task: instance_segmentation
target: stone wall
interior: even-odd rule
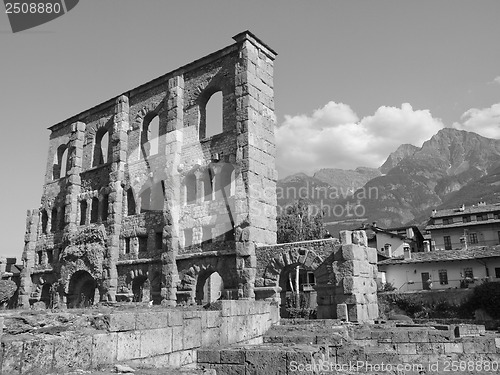
[[[197,357],[196,350],[200,348],[239,343],[255,343],[262,342],[262,336],[279,318],[278,307],[267,302],[235,301],[218,301],[210,307],[217,310],[158,309],[113,313],[98,317],[102,331],[88,329],[77,332],[63,332],[51,335],[25,335],[21,338],[5,335],[2,339],[2,374],[35,374],[44,375],[52,371],[63,371],[94,368],[119,363],[127,363],[135,367],[145,366],[168,367],[176,367],[195,362]]]
[[[198,363],[200,367],[215,369],[218,375],[247,374],[274,375],[332,373],[361,374],[395,374],[418,375],[428,373],[438,374],[450,372],[457,374],[480,374],[497,373],[500,365],[500,337],[496,334],[486,334],[483,327],[474,329],[462,326],[428,326],[400,327],[396,325],[341,325],[339,321],[325,321],[317,320],[302,330],[296,327],[284,334],[280,334],[277,328],[286,329],[282,326],[276,327],[264,337],[264,345],[235,345],[231,347],[207,348],[198,350]],[[461,330],[467,334],[457,337],[455,333]],[[474,368],[466,368],[472,364]]]

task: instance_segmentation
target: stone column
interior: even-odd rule
[[[83,151],[83,146],[84,142],[86,125],[81,122],[74,122],[72,126],[69,144],[68,161],[68,173],[66,185],[65,208],[65,215],[64,220],[66,233],[74,233],[77,229],[77,225],[79,224],[77,215],[79,202],[78,197],[81,191],[81,179],[80,175],[82,171]]]
[[[161,261],[162,265],[161,291],[162,305],[169,306],[175,306],[177,299],[177,286],[179,279],[176,261],[179,245],[180,231],[179,224],[181,205],[182,207],[180,176],[179,172],[177,168],[181,161],[183,134],[184,81],[183,76],[179,75],[169,79],[168,84],[167,117],[167,131],[165,137],[165,148],[164,152],[166,158],[164,174],[169,177],[165,180],[164,220],[166,224],[163,229],[163,240]]]
[[[236,264],[238,279],[238,298],[247,299],[255,299],[254,287],[256,268],[255,246],[276,244],[276,187],[277,173],[275,167],[275,140],[274,129],[275,125],[273,79],[273,62],[277,54],[249,32],[245,32],[233,37],[239,45],[239,59],[236,65],[236,76],[237,140],[238,148],[236,159],[241,166],[241,180],[236,183],[236,212],[235,216]]]
[[[128,137],[127,132],[129,128],[129,103],[127,95],[122,95],[116,100],[113,124],[113,131],[111,135],[112,161],[109,182],[110,192],[108,202],[111,208],[108,218],[109,230],[109,235],[107,245],[107,261],[105,265],[107,278],[104,289],[106,296],[101,296],[105,298],[109,301],[115,301],[118,282],[118,275],[116,265],[118,259],[120,243],[120,234],[122,222],[123,190],[122,186],[125,176],[125,167],[127,160]]]
[[[20,276],[20,286],[18,302],[20,308],[29,309],[30,307],[29,299],[32,289],[31,273],[33,269],[35,261],[35,253],[37,237],[37,233],[39,218],[39,210],[35,209],[33,210],[28,210],[26,222],[25,244],[22,257],[23,265],[23,269]]]

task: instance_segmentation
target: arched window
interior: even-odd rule
[[[105,127],[100,129],[99,129],[96,135],[95,139],[93,161],[92,166],[94,167],[108,162],[110,148],[109,145],[110,139],[109,130]]]
[[[97,223],[99,214],[98,209],[99,211],[99,201],[97,197],[93,197],[95,198],[92,198],[91,209],[91,217],[90,222],[93,223]]]
[[[147,115],[144,119],[141,134],[141,148],[140,152],[141,158],[145,158],[152,155],[156,155],[158,153],[159,131],[159,116],[153,113],[154,114]]]
[[[57,207],[55,207],[52,209],[51,216],[51,232],[56,232],[58,223],[58,211]]]
[[[59,146],[54,156],[53,163],[53,180],[65,177],[68,171],[68,145],[64,144]]]
[[[134,196],[133,191],[134,190],[130,187],[131,188],[127,189],[127,215],[130,216],[135,215],[136,213],[136,205]]]
[[[223,96],[221,90],[213,93],[209,96],[206,101],[201,103],[199,108],[200,108],[199,137],[201,139],[208,138],[214,135],[219,134],[223,132]]]
[[[43,234],[47,234],[48,219],[48,215],[46,210],[44,208],[41,213],[42,231]]]
[[[87,202],[85,201],[81,201],[80,204],[80,225],[85,225],[86,221],[87,209]]]
[[[196,202],[196,193],[197,189],[196,182],[196,176],[193,174],[189,174],[191,175],[186,176],[185,181],[186,200],[186,204],[192,204]]]

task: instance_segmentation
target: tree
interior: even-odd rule
[[[300,199],[292,205],[286,207],[277,217],[277,243],[285,243],[321,239],[325,237],[326,231],[323,224],[323,216],[321,212],[315,215],[311,214],[311,207],[306,200]]]

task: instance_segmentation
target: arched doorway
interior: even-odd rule
[[[67,304],[68,308],[75,308],[88,307],[93,305],[96,287],[96,282],[92,276],[86,271],[76,271],[72,276],[70,280],[69,287],[69,291],[67,300]]]
[[[224,289],[224,283],[222,278],[218,272],[214,271],[205,271],[199,275],[196,287],[196,293],[195,300],[198,305],[203,305],[218,300],[221,296]]]
[[[149,289],[145,288],[147,280],[147,276],[142,275],[144,276],[138,276],[134,278],[132,282],[133,302],[143,302],[145,297],[149,298]],[[145,294],[146,291],[146,296]]]

